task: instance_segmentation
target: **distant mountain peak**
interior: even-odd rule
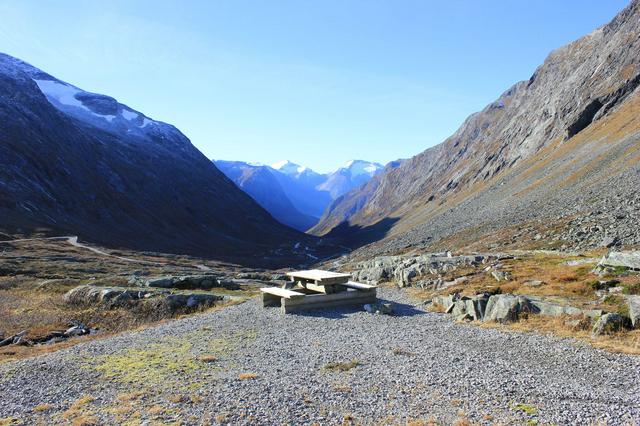
[[[384,166],[378,163],[361,160],[349,160],[342,168],[348,170],[355,176],[366,174],[372,176],[384,168]]]
[[[307,172],[315,174],[315,172],[307,167],[292,162],[288,160],[281,160],[271,165],[272,168],[288,175],[298,175]]]

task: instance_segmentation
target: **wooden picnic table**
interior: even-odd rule
[[[314,270],[308,270],[289,272],[286,275],[290,277],[291,281],[298,284],[306,289],[326,294],[331,294],[346,290],[342,284],[346,284],[351,276],[350,274],[313,269]]]
[[[285,285],[281,288],[273,287],[261,288],[263,295],[263,306],[280,306],[285,313],[303,310],[353,304],[373,303],[376,299],[376,286],[349,281],[350,274],[319,270],[290,271],[286,274],[291,280],[290,285]]]

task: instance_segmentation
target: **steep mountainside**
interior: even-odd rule
[[[424,245],[434,245],[443,238],[463,232],[471,239],[507,226],[536,221],[549,225],[556,221],[560,229],[538,238],[559,245],[594,245],[606,236],[622,243],[640,243],[637,226],[632,226],[637,208],[633,201],[640,183],[638,172],[638,153],[640,62],[640,1],[635,0],[611,22],[584,37],[551,53],[529,80],[517,83],[479,113],[470,116],[454,134],[442,143],[402,163],[396,168],[389,168],[363,186],[336,200],[312,232],[366,241],[369,230],[384,231],[385,242],[377,244],[377,250],[395,250]],[[602,208],[631,210],[629,214],[619,214],[610,228],[595,224],[595,231],[577,232],[575,218],[587,215],[604,215]],[[621,205],[611,200],[627,200]],[[602,224],[610,223],[603,217]]]
[[[28,233],[38,230],[54,234],[77,234],[81,238],[108,245],[146,250],[187,253],[228,258],[246,253],[264,253],[280,243],[301,239],[300,234],[280,224],[231,182],[174,127],[151,119],[109,97],[83,91],[10,56],[0,54],[0,228],[6,231]]]
[[[280,222],[300,231],[306,231],[317,223],[317,218],[306,215],[297,210],[285,193],[270,167],[266,166],[255,166],[243,162],[218,160],[213,163],[228,177],[235,182],[237,186],[249,195],[256,201],[276,219]]]

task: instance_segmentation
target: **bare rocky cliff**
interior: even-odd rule
[[[579,192],[591,186],[619,176],[624,182],[604,188],[614,199],[616,191],[637,184],[637,135],[639,130],[637,101],[640,82],[640,1],[635,0],[608,24],[580,39],[551,53],[529,80],[517,83],[481,111],[469,117],[450,138],[393,168],[389,168],[362,187],[343,196],[331,205],[313,232],[368,242],[370,229],[392,241],[404,240],[402,244],[392,244],[395,248],[424,244],[449,236],[468,227],[494,229],[550,215],[561,216],[578,206],[570,204],[556,208],[553,200],[564,194],[568,197],[587,194]],[[566,195],[564,186],[567,182],[573,182]],[[605,163],[614,168],[603,169]],[[532,203],[539,198],[540,204]]]

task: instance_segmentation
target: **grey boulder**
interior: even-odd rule
[[[209,294],[193,293],[195,294],[173,294],[166,297],[166,302],[168,303],[172,310],[185,309],[183,308],[191,309],[201,307],[206,307],[213,306],[215,302],[225,300],[225,296]]]
[[[483,320],[486,309],[487,303],[490,297],[488,294],[482,294],[471,297],[463,297],[454,302],[451,313],[456,320],[469,320],[478,321]]]
[[[626,327],[628,319],[616,313],[609,313],[600,317],[594,325],[592,331],[592,335],[595,336],[613,333],[614,332],[619,331]]]
[[[167,289],[171,288],[180,289],[201,289],[206,290],[221,287],[234,290],[240,288],[238,284],[234,280],[228,279],[218,279],[216,276],[209,274],[203,275],[173,276],[167,276],[151,278],[144,281],[144,286],[158,288],[163,288]]]
[[[623,267],[636,270],[640,270],[640,251],[629,251],[627,252],[613,252],[609,253],[602,258],[598,266],[608,267]]]
[[[483,321],[494,321],[504,323],[517,321],[522,313],[528,313],[533,311],[530,301],[526,297],[507,294],[502,295],[494,295],[489,298],[486,307]]]
[[[632,327],[635,328],[640,328],[640,296],[636,295],[630,295],[626,297],[628,305],[629,315]]]
[[[533,313],[546,316],[554,316],[556,317],[564,315],[574,316],[583,315],[589,317],[594,317],[602,315],[604,311],[598,310],[585,310],[568,305],[568,302],[559,304],[550,302],[539,298],[528,296],[527,298],[530,302]]]

